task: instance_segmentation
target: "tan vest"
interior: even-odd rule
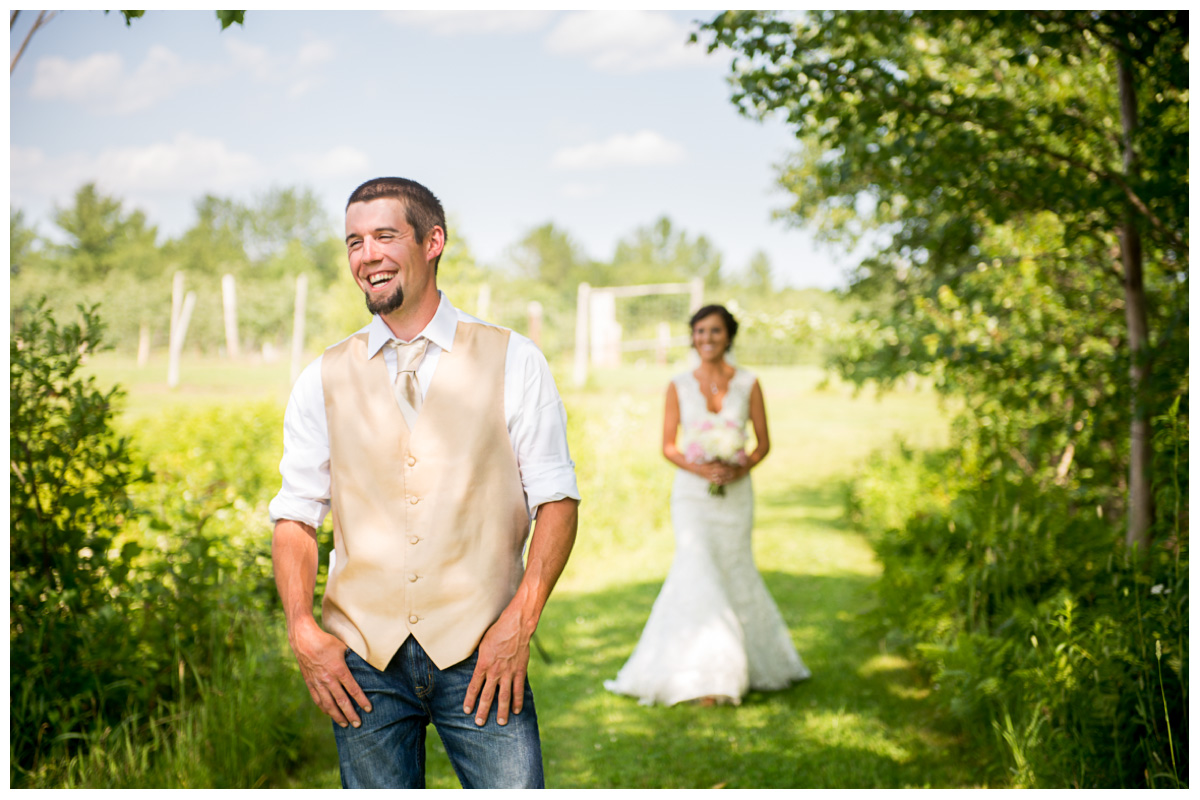
[[[326,350],[321,366],[330,444],[331,506],[336,557],[323,600],[323,625],[375,668],[382,670],[411,633],[440,669],[470,657],[482,636],[513,597],[523,573],[522,554],[531,523],[505,419],[504,372],[509,330],[459,321],[452,349],[442,353],[413,431],[409,431],[395,399],[382,351],[367,359],[367,333],[358,334]]]

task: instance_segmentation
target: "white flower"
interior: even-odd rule
[[[1156,595],[1162,593],[1164,589],[1164,584],[1155,584],[1150,590],[1151,594],[1155,594]]]

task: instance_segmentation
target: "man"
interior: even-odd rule
[[[579,496],[565,435],[565,412],[543,355],[528,339],[459,312],[436,287],[437,264],[446,242],[445,212],[430,190],[408,179],[380,178],[360,185],[346,204],[346,239],[350,270],[375,317],[365,328],[325,351],[296,381],[285,417],[282,488],[271,504],[274,567],[291,645],[313,700],[334,721],[343,787],[424,787],[424,739],[429,721],[436,726],[460,780],[466,788],[518,788],[543,786],[540,744],[532,693],[526,682],[530,637],[574,543]],[[323,631],[312,612],[318,558],[316,532],[328,512],[332,512],[334,550],[322,608]],[[537,518],[523,568],[522,553],[533,517]]]

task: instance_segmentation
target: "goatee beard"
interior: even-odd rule
[[[402,286],[397,286],[394,292],[390,295],[380,298],[374,299],[369,295],[365,295],[366,306],[369,312],[375,315],[385,315],[398,309],[403,305],[404,297]]]

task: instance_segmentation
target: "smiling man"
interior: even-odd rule
[[[531,340],[458,311],[436,287],[437,266],[447,238],[443,206],[426,187],[404,178],[379,178],[363,184],[350,197],[345,214],[349,268],[374,316],[366,327],[329,349],[296,380],[285,416],[281,490],[271,503],[274,569],[292,647],[313,700],[333,721],[344,788],[423,788],[427,724],[434,723],[464,788],[539,788],[544,784],[534,697],[526,679],[530,642],[544,605],[569,556],[576,533],[579,494],[567,445],[565,411],[544,357]],[[333,554],[319,624],[312,613],[318,562],[317,532],[327,514],[332,516]]]

